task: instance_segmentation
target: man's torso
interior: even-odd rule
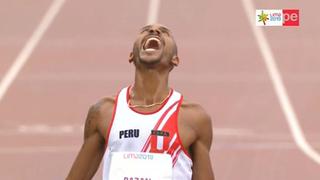
[[[192,113],[192,105],[188,104],[181,104],[182,100],[182,96],[178,93],[174,91],[168,101],[161,107],[156,107],[147,110],[143,108],[139,109],[135,109],[129,108],[123,99],[124,97],[119,96],[113,100],[110,98],[106,99],[105,105],[101,105],[101,113],[103,121],[97,125],[100,133],[104,135],[107,145],[106,154],[110,151],[127,151],[146,152],[163,153],[172,154],[174,164],[181,159],[177,166],[185,166],[186,163],[191,169],[192,162],[189,153],[189,148],[196,138],[195,131],[193,128],[192,121],[194,113]],[[166,119],[169,123],[163,123]],[[179,158],[177,158],[177,152],[179,152]],[[163,126],[160,129],[159,126]],[[122,98],[120,101],[119,97]]]

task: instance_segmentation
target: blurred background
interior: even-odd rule
[[[213,119],[214,137],[211,153],[213,167],[217,180],[302,180],[320,180],[320,55],[320,22],[317,18],[319,1],[307,1],[271,0],[267,1],[249,0],[218,1],[214,0],[193,1],[177,0],[90,0],[0,0],[0,123],[0,178],[5,180],[36,179],[56,180],[65,178],[81,146],[83,137],[83,126],[89,106],[103,97],[113,95],[121,88],[133,82],[134,66],[128,63],[128,57],[139,28],[150,22],[158,22],[169,27],[174,35],[178,45],[181,64],[171,73],[170,86],[183,93],[186,99],[199,103],[207,110]],[[250,21],[250,17],[255,19],[255,9],[300,9],[300,27],[263,27],[259,29]],[[264,51],[272,53],[283,81],[286,92],[297,118],[297,122],[287,117],[265,63]],[[267,41],[260,42],[256,35],[260,31]],[[298,138],[307,140],[300,147],[295,143]],[[101,168],[93,179],[101,179]],[[294,122],[298,125],[296,131],[290,131]],[[261,43],[267,43],[269,48],[261,48]],[[249,10],[244,7],[251,7],[252,14]],[[307,152],[308,147],[314,151]]]

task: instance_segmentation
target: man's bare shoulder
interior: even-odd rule
[[[113,108],[115,104],[115,97],[105,97],[99,100],[99,101],[92,105],[91,106],[89,112],[91,112],[95,114],[99,114],[102,115],[110,111],[112,112]]]
[[[181,105],[181,110],[184,110],[182,111],[190,116],[191,115],[193,117],[199,117],[196,119],[207,119],[209,118],[210,120],[210,116],[209,115],[203,107],[199,104],[192,102],[184,100]]]
[[[210,150],[212,139],[212,121],[210,116],[202,106],[196,103],[191,102],[187,101],[183,101],[185,102],[181,104],[181,108],[180,113],[181,111],[180,117],[184,118],[185,119],[181,119],[184,124],[189,127],[193,131],[188,131],[190,132],[194,132],[195,137],[196,141],[195,142],[201,143],[205,147],[209,150]]]
[[[103,137],[105,135],[111,120],[115,103],[115,97],[104,97],[90,107],[87,117],[86,122],[85,131],[85,135],[89,135],[90,133],[95,131],[98,130]]]
[[[192,126],[193,128],[196,132],[201,132],[206,126],[212,127],[211,117],[201,105],[193,102],[187,101],[183,101],[181,105],[181,111],[180,109],[181,116],[185,122]]]

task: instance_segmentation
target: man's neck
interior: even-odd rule
[[[170,92],[170,89],[168,85],[168,73],[164,73],[158,72],[155,70],[149,70],[141,72],[142,71],[136,70],[135,77],[135,82],[131,90],[130,95],[132,99],[130,100],[132,101],[136,104],[142,104],[146,105],[160,102],[167,97]]]

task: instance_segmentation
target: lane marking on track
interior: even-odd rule
[[[217,136],[255,136],[256,134],[250,130],[246,129],[230,128],[217,128],[217,126],[214,130],[214,135]]]
[[[149,0],[149,4],[147,24],[153,24],[157,22],[158,21],[158,17],[160,8],[160,0]]]
[[[53,125],[43,124],[37,123],[39,124],[32,124],[26,125],[22,124],[15,126],[17,127],[6,128],[0,129],[0,137],[3,136],[14,136],[19,135],[23,136],[30,135],[48,135],[57,136],[71,135],[76,134],[83,133],[84,129],[83,125],[66,124],[58,125]]]
[[[75,152],[79,151],[80,146],[27,146],[23,147],[4,147],[0,148],[0,154],[22,154],[39,153],[58,153]]]
[[[17,76],[24,65],[27,61],[37,45],[42,38],[44,34],[47,30],[59,12],[65,1],[66,0],[54,0],[50,6],[46,13],[43,17],[40,23],[31,36],[21,51],[18,55],[14,62],[9,69],[5,74],[0,83],[0,102]]]
[[[317,153],[307,141],[299,124],[299,121],[293,107],[291,103],[286,89],[283,82],[280,72],[278,68],[272,51],[263,31],[261,27],[255,27],[255,8],[251,0],[242,0],[243,6],[253,32],[261,53],[265,62],[270,77],[272,82],[272,84],[277,96],[283,112],[285,116],[291,132],[293,136],[294,140],[296,144],[302,152],[314,161],[320,165],[320,154]]]
[[[263,150],[270,151],[277,151],[298,150],[298,148],[294,142],[290,141],[271,141],[269,142],[244,142],[238,143],[240,142],[222,143],[215,143],[215,149],[218,150],[234,150],[259,151]],[[317,147],[320,147],[320,143],[317,143]]]

